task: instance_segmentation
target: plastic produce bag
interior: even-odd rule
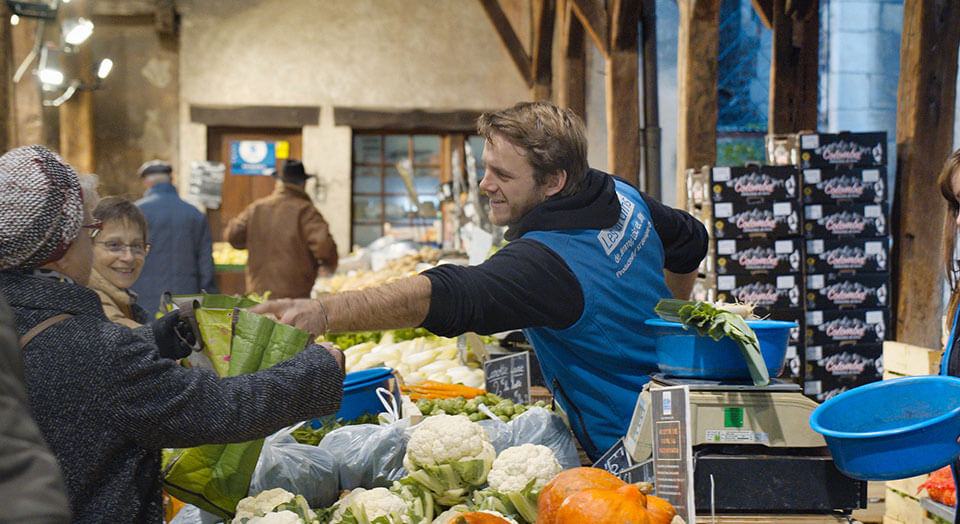
[[[347,490],[359,487],[369,488],[378,487],[389,487],[393,482],[407,475],[402,463],[409,437],[407,430],[409,426],[409,419],[403,419],[394,422],[380,425],[362,424],[343,427],[330,432],[317,446],[339,458],[337,470],[341,490]]]
[[[298,443],[291,433],[299,425],[295,425],[284,429],[266,438],[250,482],[249,495],[253,496],[263,491],[275,488],[282,488],[292,493],[303,495],[312,508],[327,507],[336,501],[339,494],[337,468],[338,458],[327,450],[311,445]]]
[[[486,413],[489,419],[483,419],[477,422],[486,430],[494,447],[498,454],[505,449],[527,443],[543,445],[551,449],[555,457],[563,469],[581,466],[580,461],[572,433],[559,415],[540,407],[532,407],[516,418],[508,422],[504,422],[492,414],[484,404],[479,408]]]
[[[242,443],[205,445],[193,448],[165,451],[163,459],[164,488],[176,498],[222,517],[232,517],[238,501],[247,495],[251,480],[263,443],[263,438]],[[243,310],[234,310],[236,317],[230,341],[230,357],[227,376],[235,376],[267,368],[294,355],[306,346],[311,335],[293,327],[276,323],[268,318]],[[197,311],[198,322],[203,322],[202,309]]]
[[[169,523],[172,524],[218,524],[223,522],[223,518],[204,511],[190,504],[185,504]]]

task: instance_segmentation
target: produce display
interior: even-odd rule
[[[416,406],[424,416],[430,416],[443,414],[452,415],[466,415],[472,422],[488,418],[487,414],[480,410],[480,404],[486,405],[492,413],[505,422],[512,420],[521,415],[529,408],[534,406],[551,409],[544,401],[538,401],[530,405],[515,403],[509,399],[504,399],[492,393],[484,393],[468,400],[464,397],[430,399],[422,398],[416,402]]]
[[[227,242],[214,242],[212,245],[212,255],[215,265],[246,265],[248,258],[248,251],[235,249]]]
[[[416,254],[408,254],[390,261],[382,268],[376,271],[367,269],[352,270],[317,279],[310,296],[315,297],[325,293],[334,293],[361,289],[395,281],[418,273],[417,266],[421,264],[435,265],[440,258],[441,252],[435,248],[424,245]]]
[[[459,353],[456,339],[431,335],[423,329],[387,331],[380,335],[368,333],[352,333],[324,338],[336,344],[344,350],[346,371],[351,372],[382,366],[388,367],[397,371],[406,383],[417,384],[425,380],[450,384],[461,384],[475,388],[481,388],[484,384],[483,370],[478,364],[464,365],[459,360]],[[404,339],[409,335],[418,335],[414,338]]]
[[[314,428],[308,423],[303,424],[298,428],[292,431],[291,435],[301,444],[316,445],[330,432],[334,430],[348,425],[365,424],[377,424],[379,414],[366,413],[353,420],[345,421],[339,418],[327,417],[320,419],[321,427]]]

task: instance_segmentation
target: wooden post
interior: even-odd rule
[[[79,46],[74,61],[64,65],[65,82],[75,80],[80,82],[80,86],[71,98],[59,106],[60,155],[81,174],[95,172],[95,156],[93,91],[88,88],[93,86],[93,63],[89,40],[88,41]],[[61,17],[78,16],[89,16],[86,1],[76,0],[61,7]]]
[[[0,5],[0,155],[11,148],[12,118],[12,77],[13,73],[11,27],[9,22],[11,14],[5,5]]]
[[[769,134],[794,133],[803,130],[817,130],[819,15],[819,0],[804,0],[800,1],[772,0],[773,50],[770,77]]]
[[[584,44],[585,40],[585,32],[581,21],[572,11],[570,0],[562,0],[556,9],[561,20],[561,36],[560,40],[562,61],[559,73],[559,83],[558,104],[562,107],[569,108],[582,118],[586,117],[585,109],[586,105],[585,86],[586,56]]]
[[[936,183],[940,169],[952,149],[958,50],[960,43],[960,5],[953,1],[904,0],[904,21],[901,43],[901,61],[898,91],[897,146],[898,160],[892,222],[894,231],[893,280],[895,287],[895,336],[897,341],[929,348],[941,348],[941,309],[943,277],[941,258],[941,225],[945,218],[945,204]]]
[[[555,16],[555,0],[533,0],[534,16],[534,39],[532,49],[532,94],[534,100],[552,100],[552,47],[554,34]]]
[[[677,207],[684,208],[687,202],[685,169],[715,164],[716,160],[716,132],[718,115],[717,88],[717,74],[719,15],[720,0],[678,0],[680,17],[678,44],[678,114],[677,160]]]
[[[34,144],[45,144],[39,82],[33,72],[36,67],[38,57],[35,57],[20,79],[12,88],[13,134],[11,147]],[[33,19],[21,18],[20,23],[12,29],[12,52],[14,73],[29,55],[34,46],[38,24],[43,23]]]
[[[606,113],[608,140],[608,159],[610,171],[639,187],[640,156],[639,77],[639,61],[638,48],[640,13],[640,0],[613,0],[610,5],[610,34],[609,53],[606,58]]]

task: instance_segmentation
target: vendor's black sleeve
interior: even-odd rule
[[[421,326],[438,335],[453,336],[469,331],[485,335],[507,330],[534,327],[545,327],[563,329],[575,323],[582,315],[584,304],[582,288],[570,268],[558,254],[540,242],[528,239],[519,239],[508,244],[480,265],[470,266],[442,265],[421,273],[429,278],[432,286],[429,312]]]
[[[702,223],[687,212],[667,206],[645,193],[641,194],[649,210],[654,227],[663,245],[665,256],[665,269],[675,273],[684,274],[695,270],[706,255],[708,247],[708,235],[706,229]]]

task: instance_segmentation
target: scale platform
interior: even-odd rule
[[[836,469],[822,436],[811,429],[808,418],[818,404],[802,394],[800,386],[791,382],[775,379],[767,386],[756,386],[749,382],[678,378],[655,374],[640,395],[624,443],[632,459],[638,463],[651,458],[653,445],[653,425],[649,388],[685,385],[689,390],[690,435],[694,458],[694,496],[698,513],[713,511],[723,513],[845,513],[867,506],[866,483],[846,477]]]

